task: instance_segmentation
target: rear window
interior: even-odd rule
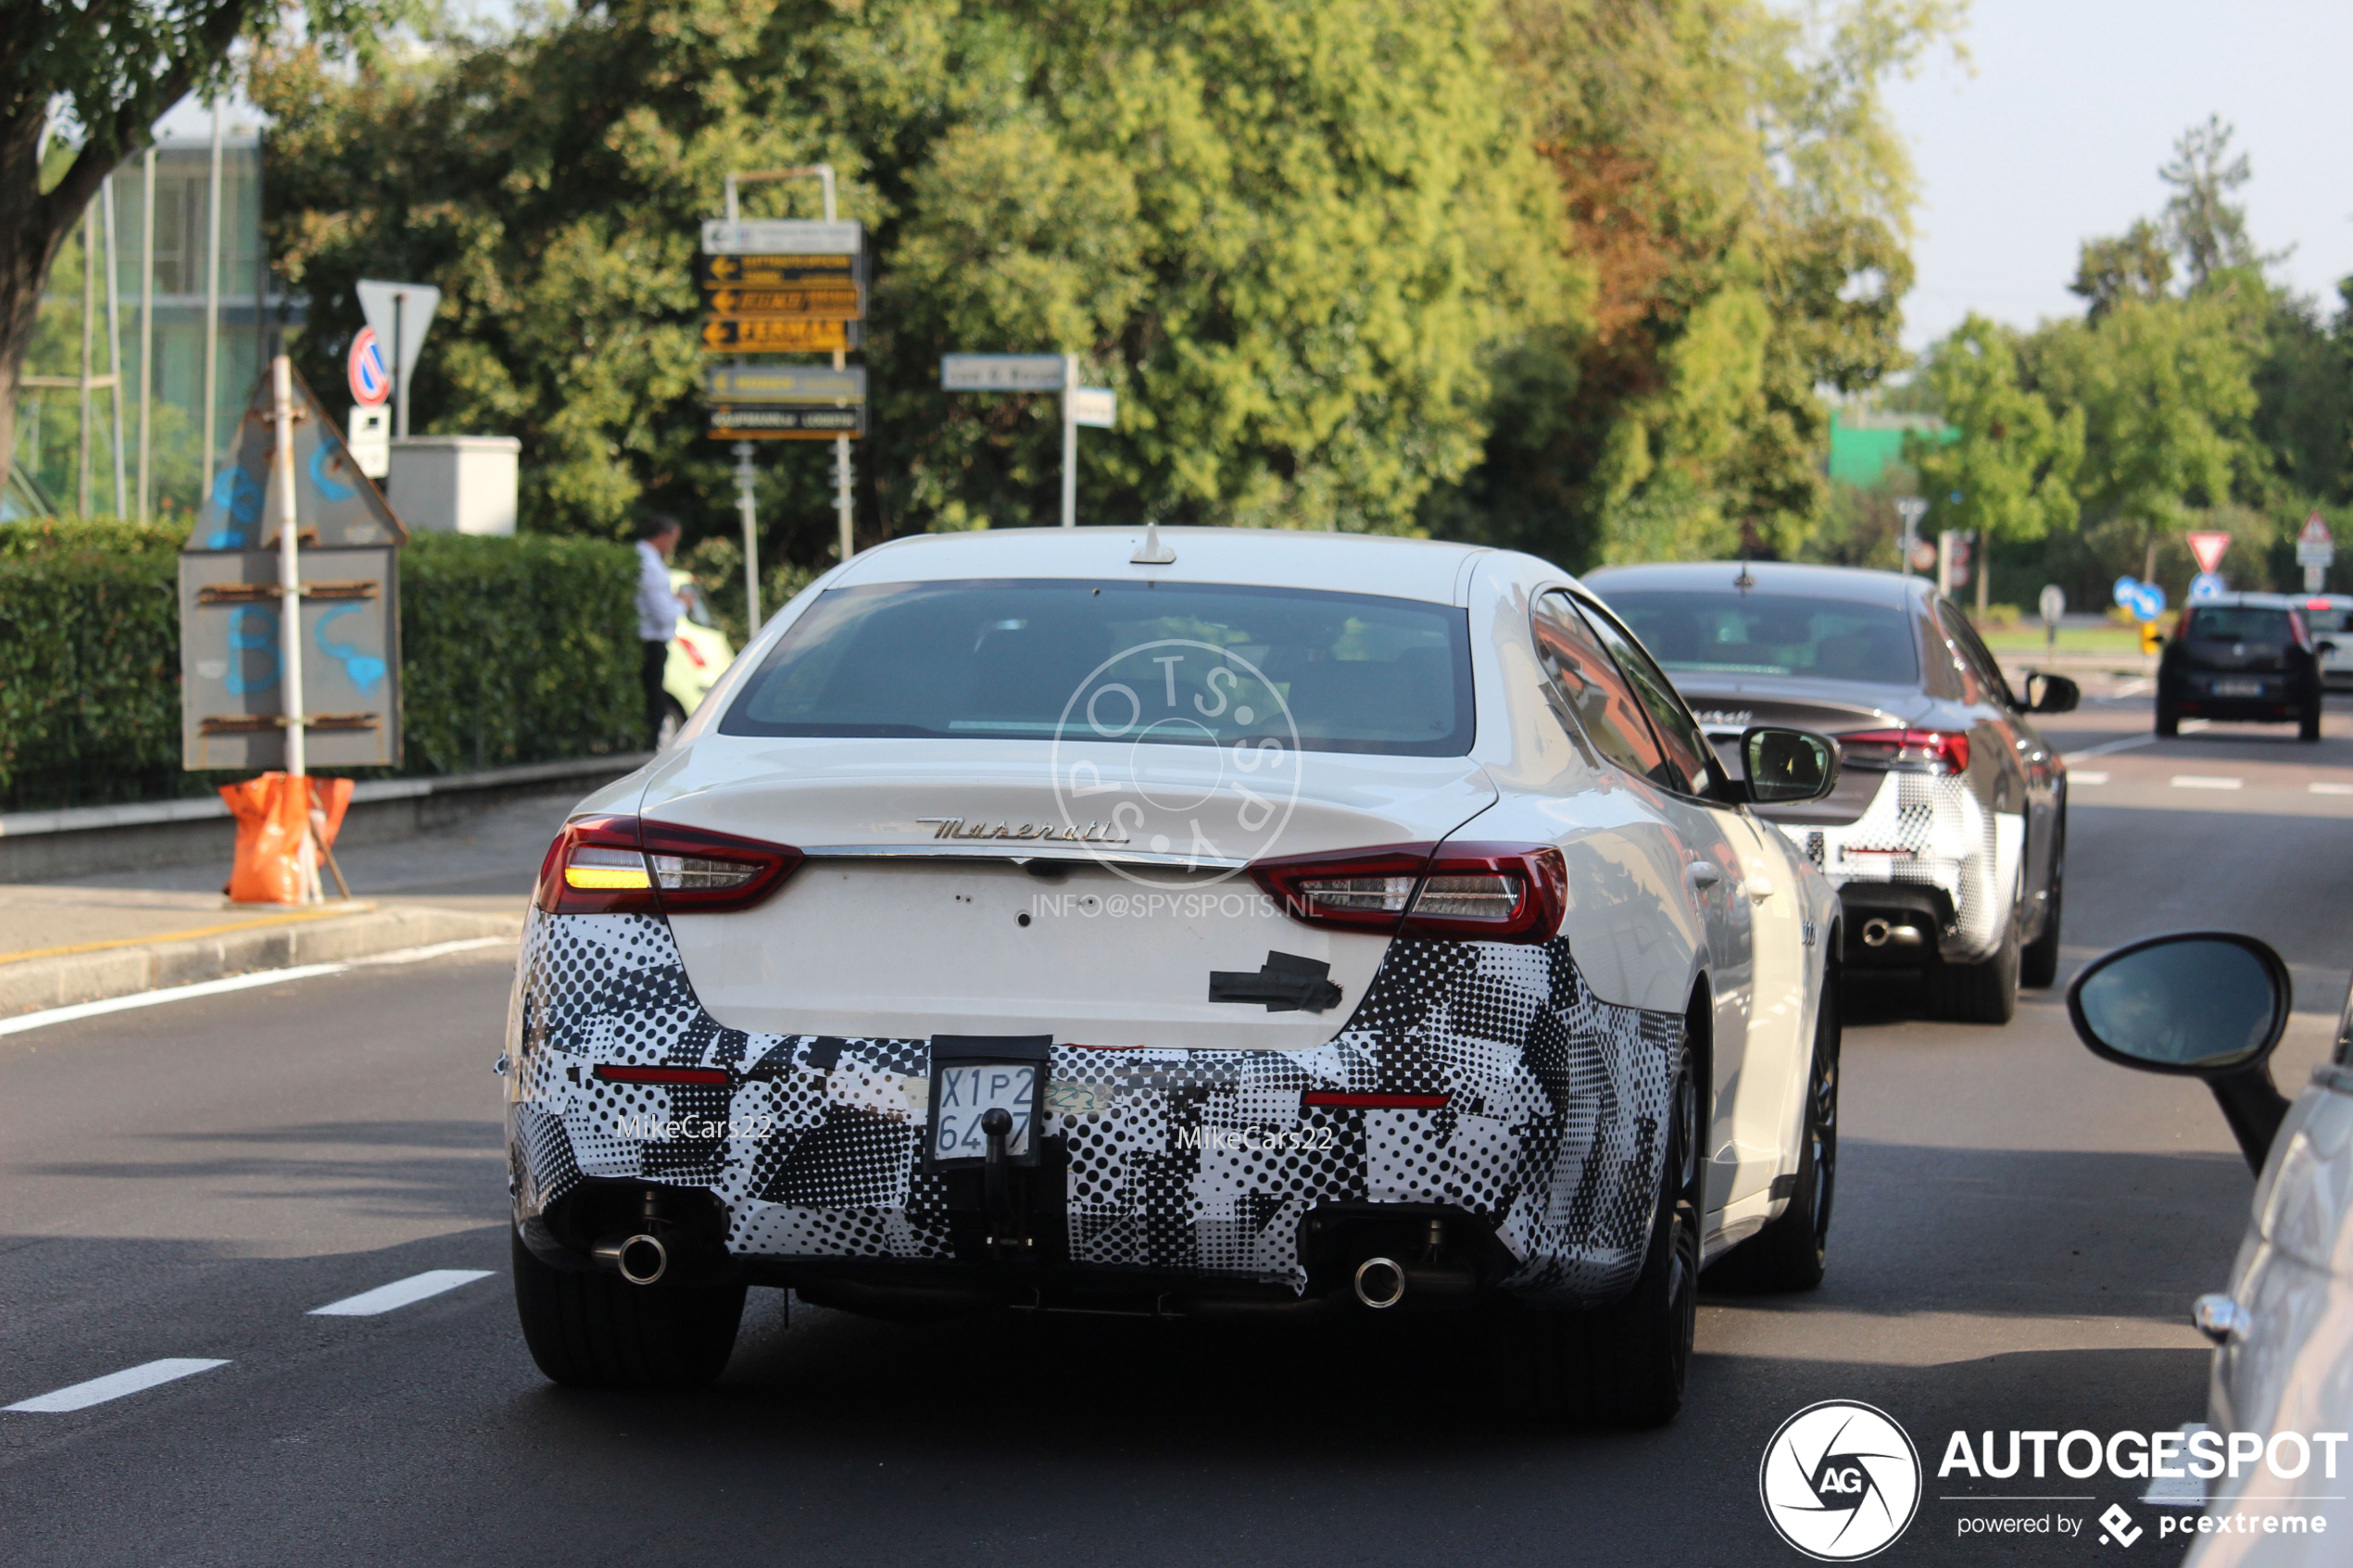
[[[1069,580],[1005,580],[877,584],[825,592],[771,650],[718,727],[728,735],[1036,739],[1122,739],[1204,746],[1263,738],[1312,750],[1436,756],[1466,755],[1474,734],[1466,612],[1414,600],[1284,588]]]
[[[2289,613],[2284,609],[2238,606],[2208,606],[2194,608],[2186,636],[2194,641],[2269,643],[2284,645],[2293,640]]]
[[[1906,612],[1899,608],[1841,600],[1752,594],[1631,591],[1605,595],[1605,603],[1623,620],[1656,660],[1671,671],[1801,677],[1895,684],[1915,684],[1920,676],[1917,646]]]
[[[2338,633],[2347,631],[2348,619],[2353,616],[2353,611],[2345,608],[2308,608],[2304,612],[2308,627],[2313,633]]]

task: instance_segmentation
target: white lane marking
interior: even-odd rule
[[[2071,771],[2067,775],[2070,784],[2104,784],[2109,783],[2110,775],[2108,771]]]
[[[2182,721],[2179,727],[2183,733],[2194,733],[2210,728],[2212,721],[2205,719],[2186,719]]]
[[[265,971],[68,1006],[0,1020],[0,1036],[81,1019],[342,972],[348,966],[340,962]]]
[[[147,1389],[170,1381],[229,1364],[225,1359],[174,1358],[155,1361],[4,1407],[7,1411],[62,1412],[81,1410]]]
[[[2315,782],[2309,784],[2309,791],[2312,794],[2340,796],[2353,796],[2353,784],[2323,782]]]
[[[442,1269],[429,1271],[311,1310],[308,1315],[361,1316],[383,1314],[488,1276],[491,1271]]]
[[[2243,779],[2234,777],[2178,774],[2172,776],[2171,783],[2175,787],[2219,790],[2236,790],[2243,787]]]
[[[2155,683],[2153,679],[2143,677],[2136,677],[2118,683],[2110,695],[2117,697],[2133,696],[2145,694],[2154,688]]]
[[[2158,737],[2151,734],[2126,736],[2115,741],[2063,754],[2062,760],[2069,763],[2127,749],[2154,744]]]
[[[356,967],[414,962],[458,952],[513,943],[514,937],[492,936],[454,941],[372,955],[349,960],[270,970],[94,1001],[0,1019],[0,1036],[82,1019],[276,984],[345,972]]]

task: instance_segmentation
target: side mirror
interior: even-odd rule
[[[2027,711],[2034,713],[2063,713],[2075,709],[2081,700],[2081,688],[2077,682],[2066,676],[2042,672],[2030,672],[2026,678]]]
[[[1836,743],[1822,735],[1796,729],[1760,726],[1744,731],[1740,745],[1748,800],[1760,805],[1787,804],[1820,798],[1831,793],[1839,775],[1842,757]]]
[[[2332,640],[2323,638],[2316,643],[2315,651],[2317,656],[2325,657],[2335,655],[2338,646]]]
[[[2273,949],[2256,938],[2230,933],[2193,933],[2152,937],[2114,950],[2094,960],[2073,980],[2068,997],[2070,1021],[2079,1036],[2096,1055],[2139,1070],[2202,1077],[2208,1082],[2251,1167],[2259,1173],[2287,1107],[2265,1065],[2289,1019],[2293,992],[2287,967]]]

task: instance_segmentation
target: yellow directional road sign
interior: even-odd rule
[[[703,255],[696,258],[697,283],[705,289],[727,287],[772,287],[830,282],[840,287],[863,281],[862,256],[816,254]]]
[[[863,319],[863,291],[854,284],[758,288],[718,288],[706,294],[708,308],[718,317],[853,320]]]
[[[824,352],[859,347],[862,335],[856,321],[796,318],[763,318],[747,319],[714,317],[704,320],[701,336],[704,350],[713,352]]]
[[[809,439],[863,436],[866,433],[865,408],[862,404],[850,407],[713,405],[707,411],[707,435],[720,439]]]

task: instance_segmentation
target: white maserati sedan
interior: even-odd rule
[[[1296,533],[1091,528],[924,535],[882,546],[825,574],[770,621],[657,761],[582,802],[546,857],[514,992],[505,1060],[516,1291],[528,1346],[545,1374],[565,1384],[684,1386],[724,1368],[748,1286],[785,1286],[823,1306],[916,1317],[1009,1306],[1176,1314],[1451,1311],[1513,1340],[1547,1407],[1623,1425],[1664,1423],[1682,1403],[1700,1269],[1719,1260],[1760,1287],[1807,1288],[1820,1280],[1836,1171],[1838,900],[1818,872],[1749,807],[1822,796],[1836,784],[1836,745],[1798,729],[1749,731],[1733,779],[1654,661],[1568,574],[1529,556],[1424,541]]]

